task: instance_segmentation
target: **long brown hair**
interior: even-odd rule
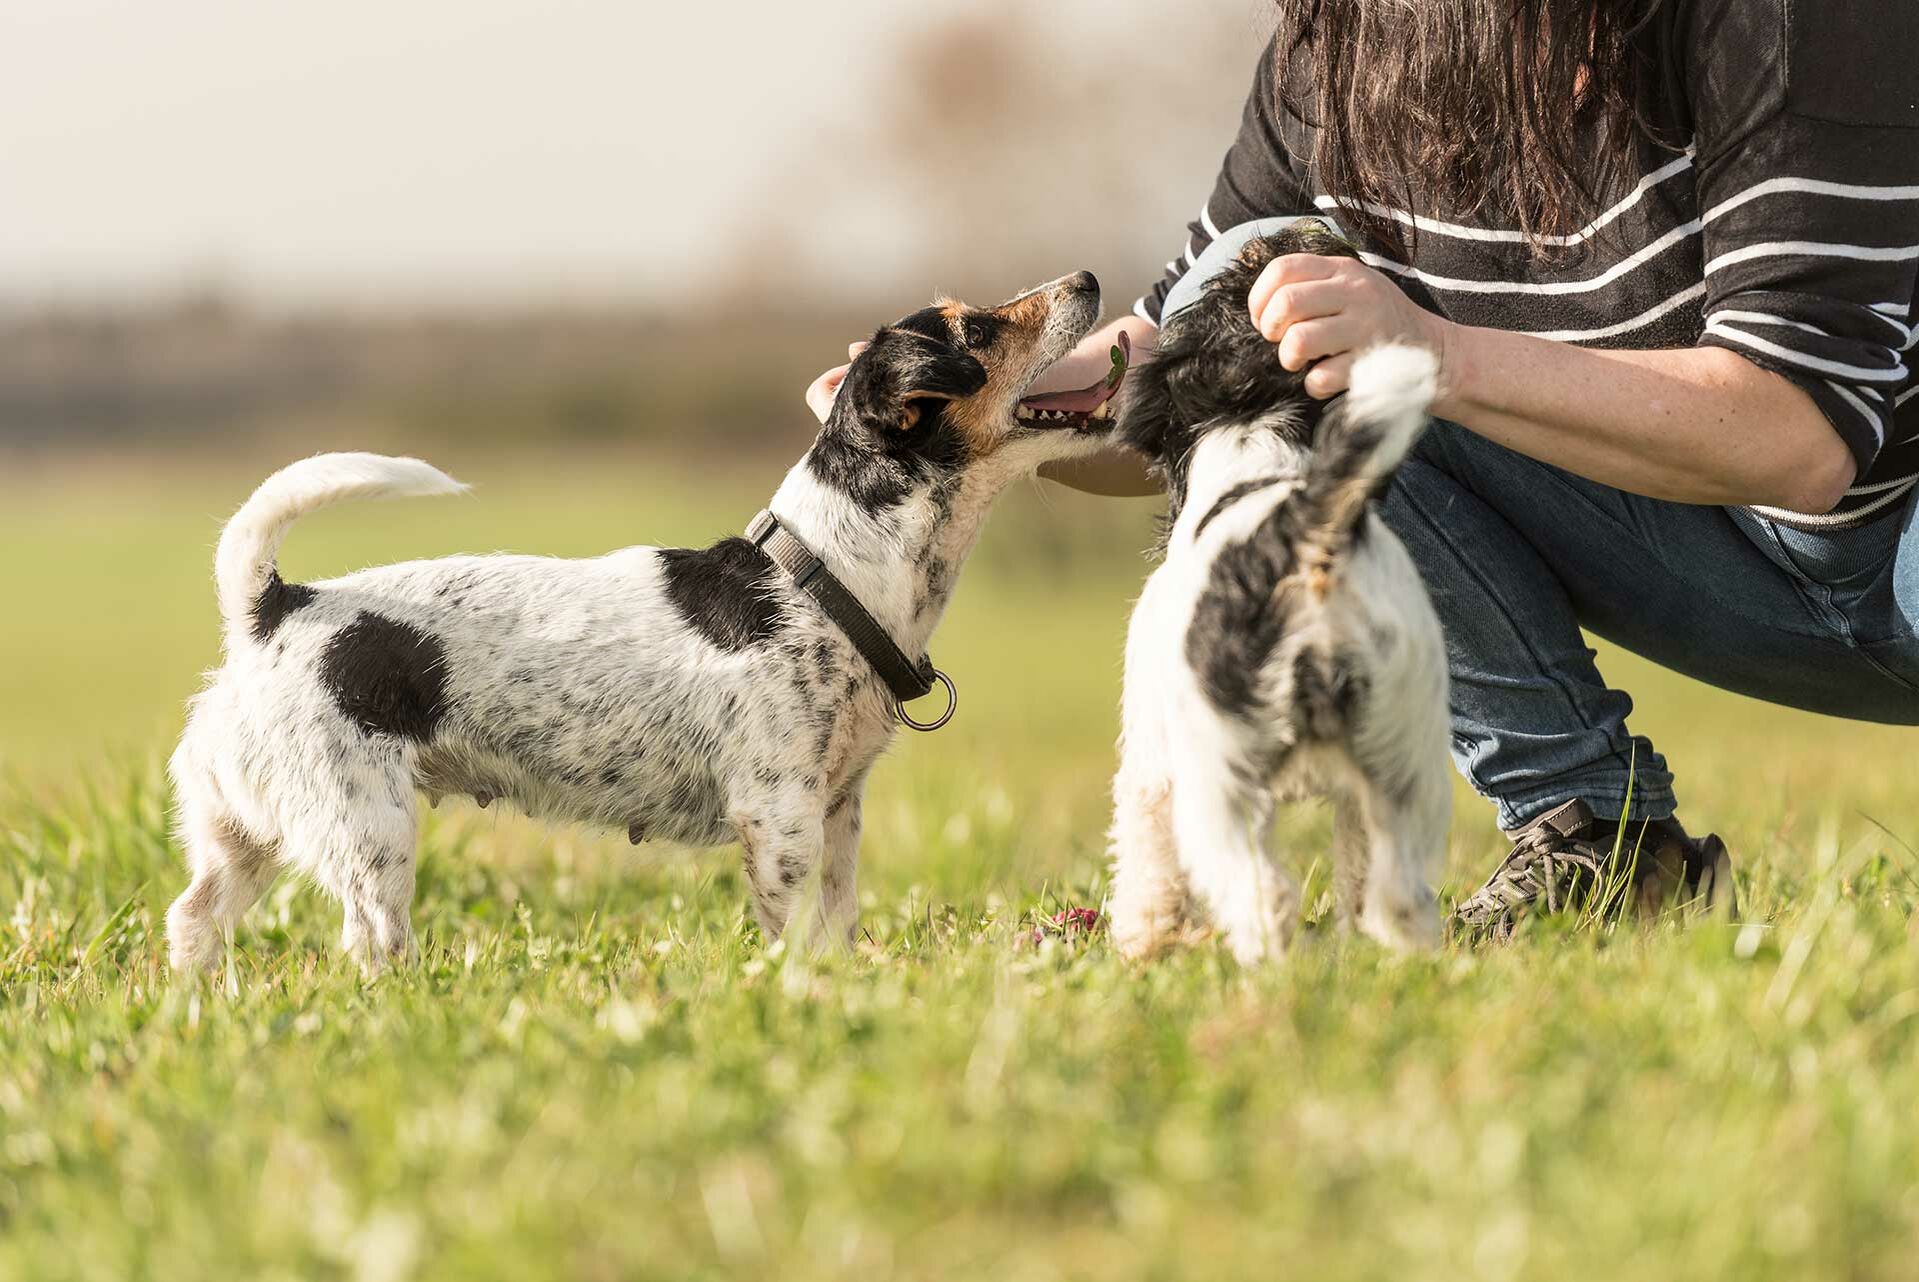
[[[1337,196],[1353,227],[1398,257],[1409,257],[1415,229],[1367,205],[1407,210],[1440,206],[1452,218],[1512,218],[1540,256],[1551,257],[1593,217],[1600,196],[1635,164],[1638,136],[1660,139],[1648,113],[1662,82],[1640,39],[1664,0],[1278,0],[1278,74],[1284,108],[1317,129],[1310,159],[1320,189]]]

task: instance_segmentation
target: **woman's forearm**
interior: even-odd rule
[[[1442,389],[1433,412],[1527,456],[1632,493],[1687,503],[1774,506],[1804,512],[1824,512],[1836,504],[1854,478],[1855,466],[1849,450],[1810,397],[1785,378],[1761,369],[1732,352],[1716,348],[1622,351],[1584,349],[1503,331],[1448,325],[1442,332]]]
[[[1683,503],[1774,506],[1813,514],[1834,507],[1855,476],[1852,454],[1810,397],[1789,381],[1720,348],[1610,351],[1580,348],[1510,332],[1438,322],[1444,385],[1432,411],[1527,456],[1629,492]],[[1093,333],[1035,384],[1039,392],[1083,386],[1108,367],[1110,348],[1123,328],[1132,341],[1135,361],[1151,357],[1159,331],[1150,323],[1128,315]],[[1092,458],[1043,468],[1048,478],[1091,493],[1124,496],[1156,493],[1140,459],[1117,448]]]
[[[1087,337],[1036,382],[1032,390],[1038,393],[1088,386],[1111,368],[1111,350],[1123,330],[1131,343],[1133,363],[1149,359],[1156,345],[1158,327],[1131,313],[1104,326]],[[1039,472],[1047,478],[1088,493],[1116,497],[1135,497],[1159,494],[1161,488],[1147,475],[1145,460],[1134,452],[1115,447],[1088,458],[1045,464]]]
[[[1346,390],[1358,356],[1384,342],[1410,342],[1436,350],[1441,362],[1440,395],[1432,411],[1529,457],[1624,491],[1683,503],[1778,506],[1802,512],[1826,512],[1842,498],[1856,467],[1847,445],[1810,397],[1790,381],[1720,348],[1624,351],[1592,350],[1500,330],[1462,326],[1420,308],[1385,275],[1354,258],[1290,253],[1268,263],[1249,292],[1249,313],[1286,368],[1302,372],[1307,393],[1324,399]]]

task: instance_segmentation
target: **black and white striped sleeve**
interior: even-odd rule
[[[1793,381],[1809,394],[1852,450],[1862,477],[1890,437],[1895,392],[1906,383],[1919,259],[1919,7],[1910,0],[1828,0],[1817,7],[1777,0],[1700,0],[1693,11],[1687,78],[1692,99],[1706,291],[1704,344],[1727,348]]]
[[[1160,281],[1133,305],[1135,313],[1157,325],[1167,293],[1222,230],[1256,218],[1314,213],[1311,200],[1302,190],[1296,176],[1296,164],[1280,127],[1282,113],[1276,79],[1276,49],[1271,41],[1262,53],[1242,116],[1241,128],[1225,157],[1211,195],[1189,227],[1178,255],[1167,263]]]

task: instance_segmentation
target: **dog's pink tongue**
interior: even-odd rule
[[[1059,410],[1090,413],[1110,398],[1113,390],[1103,381],[1085,388],[1045,394],[1024,398],[1021,403],[1036,410]]]
[[[1116,339],[1120,354],[1112,370],[1098,382],[1083,388],[1025,397],[1021,403],[1036,410],[1090,413],[1115,395],[1123,378],[1130,355],[1130,339],[1122,330]]]

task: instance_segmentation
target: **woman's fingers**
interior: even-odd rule
[[[1255,323],[1259,323],[1275,293],[1286,286],[1331,279],[1337,274],[1337,265],[1341,260],[1313,254],[1295,254],[1278,257],[1268,263],[1257,278],[1248,295],[1249,312]]]
[[[1256,313],[1254,319],[1259,332],[1269,341],[1276,342],[1283,338],[1289,326],[1308,320],[1334,315],[1343,310],[1350,298],[1350,291],[1345,282],[1334,278],[1280,285],[1269,297],[1262,312]]]
[[[1350,351],[1322,360],[1308,372],[1303,382],[1303,387],[1307,394],[1315,399],[1324,400],[1348,390],[1355,356]]]
[[[1304,370],[1316,360],[1345,353],[1357,346],[1359,337],[1354,319],[1347,313],[1296,323],[1289,326],[1275,349],[1283,368],[1296,372]]]
[[[820,422],[825,423],[834,400],[850,366],[843,364],[824,372],[810,384],[805,393],[806,404]]]
[[[1385,276],[1354,258],[1290,254],[1276,259],[1263,269],[1248,295],[1249,312],[1262,337],[1274,344],[1275,356],[1286,370],[1303,373],[1303,389],[1316,399],[1326,399],[1348,390],[1355,353],[1384,342],[1403,341],[1431,345],[1431,316],[1419,309]]]
[[[805,393],[805,403],[823,425],[851,364],[870,343],[865,339],[849,343],[847,350],[848,363],[836,366],[824,372],[810,384]]]

